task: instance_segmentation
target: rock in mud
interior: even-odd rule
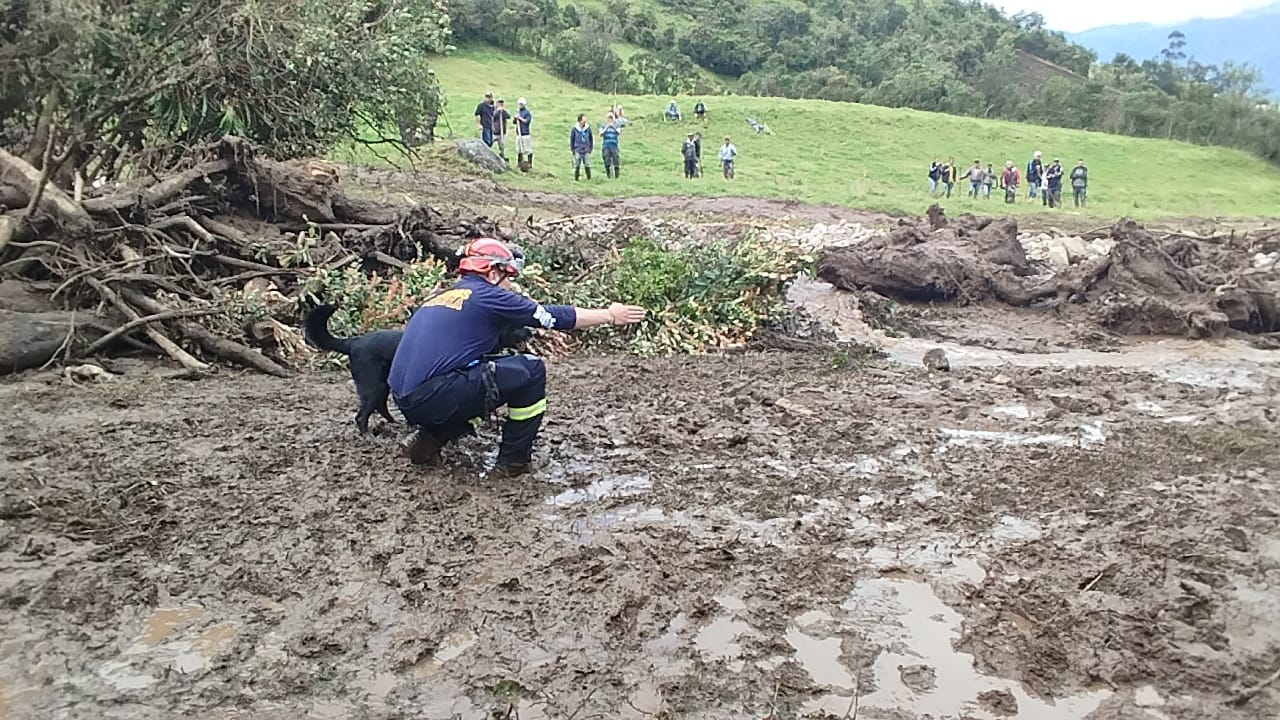
[[[1016,698],[1007,690],[989,690],[979,694],[978,701],[981,706],[989,712],[997,716],[1010,717],[1016,716],[1018,712],[1018,704]]]
[[[937,685],[935,668],[921,664],[920,665],[898,666],[901,681],[907,687],[917,692],[929,692],[935,689]]]
[[[950,363],[945,351],[941,348],[933,348],[926,353],[923,358],[923,364],[929,369],[935,371],[950,371]]]
[[[509,164],[481,140],[477,138],[472,138],[459,141],[457,145],[459,153],[462,157],[477,166],[489,172],[496,173],[501,173],[509,171]]]

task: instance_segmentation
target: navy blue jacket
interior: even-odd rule
[[[429,379],[465,367],[482,356],[497,351],[501,329],[512,325],[565,330],[573,329],[576,323],[576,311],[572,306],[558,305],[542,306],[527,298],[489,283],[482,277],[469,274],[459,279],[452,287],[436,294],[415,311],[406,327],[392,364],[388,381],[394,397],[403,398]]]
[[[575,124],[571,129],[569,138],[571,151],[577,154],[590,154],[594,146],[594,138],[590,125],[581,128]]]

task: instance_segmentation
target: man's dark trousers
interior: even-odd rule
[[[505,404],[508,408],[508,420],[503,428],[497,465],[516,465],[529,463],[546,406],[546,372],[542,358],[526,354],[481,358],[478,364],[432,378],[397,402],[407,422],[446,444],[470,433],[477,422]]]

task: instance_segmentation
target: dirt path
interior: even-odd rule
[[[351,166],[345,170],[344,182],[368,195],[386,200],[397,195],[423,198],[435,205],[451,206],[523,223],[528,216],[544,219],[593,213],[635,215],[689,220],[740,221],[745,219],[770,224],[858,223],[874,226],[889,226],[907,214],[878,212],[836,205],[740,196],[646,196],[614,198],[526,190],[506,186],[483,174],[446,174],[424,170],[415,172]],[[1276,227],[1277,218],[1220,217],[1212,218],[1166,218],[1144,223],[1154,230],[1180,230],[1210,235],[1230,227],[1242,232],[1262,227]],[[1049,211],[1018,216],[1019,225],[1025,232],[1086,233],[1111,224],[1092,217]],[[980,209],[996,216],[1003,212],[997,204]],[[948,209],[952,216],[968,210],[956,204]]]
[[[345,181],[372,197],[388,199],[398,194],[424,198],[434,205],[466,207],[469,211],[497,217],[509,216],[521,222],[531,215],[540,219],[593,213],[688,219],[741,220],[748,217],[763,222],[808,223],[829,223],[842,222],[880,224],[892,222],[899,216],[833,205],[737,196],[702,197],[688,196],[643,196],[623,198],[597,197],[516,189],[501,184],[486,176],[459,176],[425,172],[411,173],[384,169],[348,168]]]
[[[355,398],[341,374],[283,380],[230,373],[199,381],[163,379],[153,367],[132,366],[115,382],[74,388],[51,376],[30,376],[0,384],[4,407],[0,549],[3,652],[0,656],[0,718],[33,718],[638,718],[843,717],[859,692],[859,718],[1262,718],[1280,712],[1276,688],[1235,707],[1225,701],[1280,666],[1280,547],[1275,375],[1252,364],[1231,388],[1205,378],[1177,381],[1122,368],[958,367],[948,374],[842,355],[751,354],[659,361],[611,358],[566,360],[551,369],[552,409],[540,453],[548,464],[536,477],[494,484],[478,475],[493,434],[451,452],[446,470],[413,472],[395,454],[396,433],[358,439],[349,424]]]

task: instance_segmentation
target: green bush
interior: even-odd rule
[[[701,352],[743,344],[760,328],[783,318],[787,312],[785,290],[787,282],[813,261],[794,247],[747,237],[728,244],[690,244],[670,249],[646,238],[636,238],[593,268],[567,261],[564,255],[534,247],[528,251],[535,264],[526,270],[523,282],[535,290],[540,301],[593,306],[602,306],[613,300],[644,306],[649,312],[648,319],[636,328],[608,328],[581,335],[581,341],[588,346],[605,347],[645,355]]]

